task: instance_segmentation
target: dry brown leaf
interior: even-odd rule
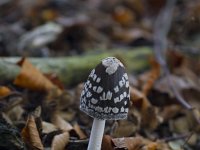
[[[159,145],[155,142],[151,142],[153,143],[148,144],[147,148],[148,146],[148,150],[157,150],[158,146],[156,145]]]
[[[156,128],[161,120],[160,119],[156,108],[152,106],[145,95],[141,92],[135,88],[131,87],[130,88],[130,98],[133,103],[133,106],[137,108],[141,111],[142,119],[141,117],[141,122],[142,126],[146,127],[147,128],[152,130]]]
[[[142,138],[138,137],[129,137],[127,138],[118,138],[112,139],[112,141],[115,147],[118,148],[127,148],[129,150],[139,150],[142,145],[143,145]]]
[[[115,148],[133,150],[156,150],[160,149],[165,150],[170,150],[167,148],[167,144],[159,141],[154,142],[150,141],[150,140],[138,135],[134,136],[136,137],[130,137],[118,138],[112,139],[113,144]]]
[[[135,88],[130,86],[130,99],[133,104],[133,106],[141,110],[144,110],[151,106],[150,102],[149,102],[144,94]]]
[[[110,140],[112,140],[111,136],[107,135],[105,135],[103,136],[102,145],[102,150],[113,150],[112,141]]]
[[[142,149],[149,150],[157,150],[158,146],[159,145],[155,142],[153,142],[148,144]]]
[[[158,140],[154,142],[146,138],[139,136],[140,137],[142,141],[142,145],[140,149],[138,150],[171,150],[168,146],[168,144],[162,140]]]
[[[131,9],[132,8],[137,14],[138,15],[140,16],[144,15],[145,9],[144,1],[138,0],[128,0],[127,3]]]
[[[135,18],[135,14],[129,9],[125,7],[119,6],[121,7],[116,7],[114,11],[113,16],[114,20],[118,22],[120,24],[125,26],[129,25],[134,22]]]
[[[162,9],[165,4],[166,0],[147,0],[149,1],[145,1],[145,5],[146,5],[148,11],[145,11],[149,14],[148,15],[152,14],[156,15],[154,14],[158,14],[158,12]]]
[[[143,78],[145,78],[145,81],[142,82],[145,82],[143,86],[142,87],[142,93],[147,96],[149,92],[152,88],[154,84],[154,83],[158,78],[160,75],[160,67],[159,63],[154,60],[156,59],[150,59],[150,63],[152,67],[152,69],[148,72],[144,74],[143,73]]]
[[[138,126],[132,122],[128,120],[121,120],[123,121],[118,121],[118,123],[116,127],[111,135],[114,137],[117,137],[130,136],[135,133],[138,129]]]
[[[64,150],[66,145],[69,143],[69,133],[68,132],[64,132],[64,133],[54,136],[54,138],[52,142],[52,146],[51,149],[54,150]]]
[[[164,121],[168,121],[174,117],[179,113],[180,113],[180,112],[182,108],[180,105],[171,105],[169,106],[165,106],[162,111],[161,113],[160,111],[160,114],[162,117]]]
[[[58,14],[57,10],[56,12],[55,9],[46,9],[42,11],[41,14],[42,18],[46,21],[51,21],[57,18]]]
[[[4,86],[0,86],[0,97],[6,96],[10,94],[11,92],[11,91],[8,87]]]
[[[26,125],[22,130],[21,136],[22,135],[24,141],[32,147],[34,148],[32,149],[36,149],[43,150],[44,148],[39,135],[38,130],[36,125],[34,116],[33,115],[29,115],[27,120]]]
[[[18,105],[16,106],[11,109],[6,113],[8,116],[12,121],[16,121],[20,120],[24,112],[24,110],[21,105]]]
[[[62,90],[64,90],[64,86],[62,82],[60,81],[58,76],[56,75],[58,74],[52,73],[47,73],[49,74],[44,74],[51,82]]]
[[[128,29],[123,29],[119,28],[118,30],[118,28],[114,30],[117,31],[113,33],[113,38],[117,40],[120,40],[121,42],[128,43],[133,43],[133,42],[138,40],[139,39],[144,39],[148,41],[149,39],[150,41],[151,35],[149,32],[145,31],[144,30],[140,28]]]
[[[14,84],[24,88],[27,88],[33,90],[45,91],[49,91],[53,89],[57,89],[58,94],[62,93],[61,92],[61,90],[57,87],[47,78],[36,68],[26,59],[24,58],[18,63],[21,67],[21,71],[19,75],[18,75],[14,81]]]
[[[64,131],[69,131],[73,129],[73,128],[70,123],[69,123],[62,118],[62,117],[57,114],[55,114],[52,118],[51,122],[57,127],[60,129]]]
[[[42,132],[44,133],[48,133],[58,130],[56,126],[51,123],[43,121],[42,124],[42,130],[43,128]]]
[[[87,137],[81,129],[79,125],[76,123],[75,123],[73,127],[77,134],[78,134],[80,139],[86,139]]]

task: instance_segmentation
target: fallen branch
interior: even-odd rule
[[[114,56],[119,58],[126,66],[127,70],[130,72],[138,73],[148,67],[148,58],[151,54],[152,56],[152,51],[148,48],[138,48],[140,49],[128,50],[118,50],[110,51],[105,53],[97,54],[90,54],[79,56],[56,58],[29,58],[30,61],[40,70],[44,73],[55,73],[63,83],[67,86],[75,85],[76,84],[86,80],[87,77],[92,68],[103,58],[110,56]],[[20,60],[20,57],[14,57],[8,58],[3,56],[0,60],[0,80],[1,84],[2,82],[14,80],[19,73],[21,68],[15,64]]]

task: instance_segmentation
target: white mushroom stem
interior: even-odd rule
[[[99,120],[95,118],[94,117],[93,126],[92,124],[92,129],[89,142],[88,149],[86,150],[99,150],[101,149],[101,145],[104,131],[105,124],[105,120]]]

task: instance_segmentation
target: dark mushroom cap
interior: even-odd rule
[[[81,95],[80,102],[80,110],[81,110],[90,116],[101,120],[118,120],[127,118],[128,108],[129,101],[130,97],[129,85],[128,76],[123,65],[119,60],[114,57],[110,57],[103,59],[100,64],[97,65],[95,69],[92,70],[88,78],[86,83],[84,84],[84,88]]]

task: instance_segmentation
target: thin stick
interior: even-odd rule
[[[178,102],[184,107],[189,110],[192,110],[192,106],[186,101],[175,87],[173,82],[170,77],[170,73],[166,62],[166,52],[168,43],[167,42],[167,35],[169,31],[171,25],[173,10],[175,6],[176,0],[168,0],[165,7],[159,15],[156,21],[154,31],[154,52],[157,60],[163,69],[168,81],[169,86],[177,99]]]

